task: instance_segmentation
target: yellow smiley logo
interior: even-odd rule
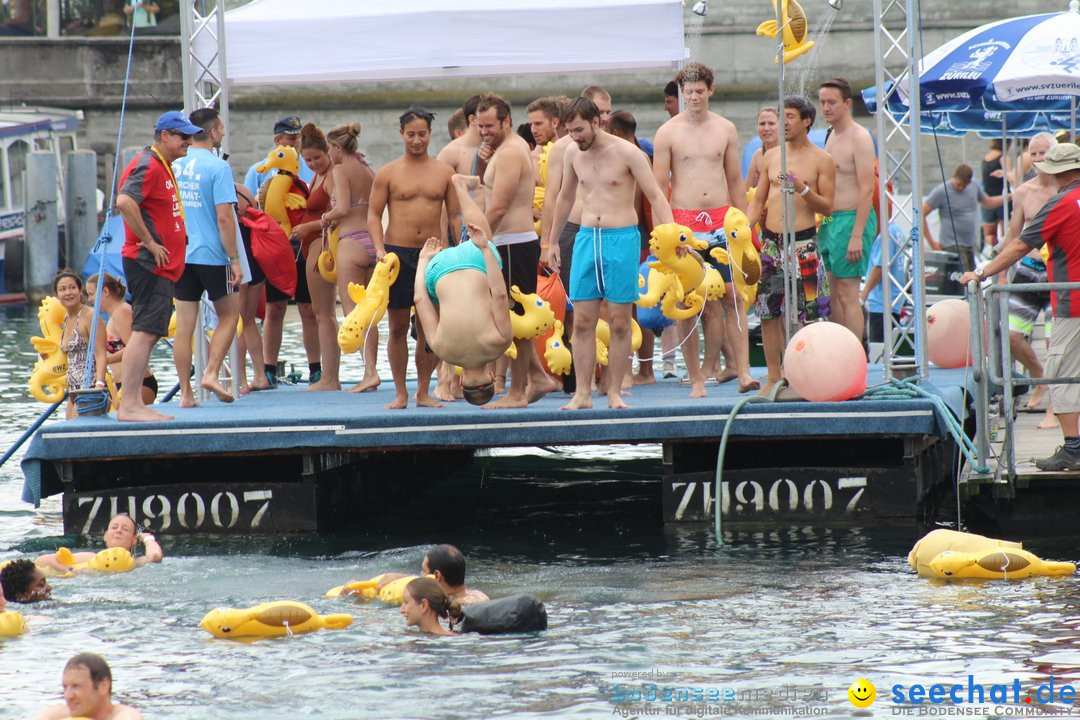
[[[852,705],[858,708],[867,708],[874,703],[876,696],[876,689],[874,685],[865,679],[861,678],[849,687],[847,695]]]

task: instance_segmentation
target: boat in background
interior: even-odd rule
[[[22,240],[25,220],[25,175],[28,155],[32,152],[48,152],[54,157],[57,171],[57,209],[61,229],[64,222],[65,179],[64,157],[78,148],[77,132],[84,116],[82,111],[48,107],[24,105],[0,108],[0,302],[7,296],[5,257],[8,240]],[[18,294],[21,302],[26,297]]]

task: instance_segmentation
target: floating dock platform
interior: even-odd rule
[[[25,478],[23,500],[37,504],[42,497],[63,493],[65,532],[86,534],[100,531],[114,512],[127,511],[142,525],[161,533],[307,531],[328,529],[377,513],[389,512],[430,484],[470,463],[475,451],[496,447],[660,443],[662,450],[663,517],[668,521],[708,521],[712,519],[719,440],[740,396],[734,383],[709,386],[707,398],[690,399],[688,386],[662,381],[633,388],[625,410],[607,410],[605,398],[594,398],[596,410],[562,411],[567,395],[555,392],[524,410],[483,410],[458,400],[439,409],[384,410],[391,393],[304,392],[294,386],[250,394],[229,405],[211,399],[196,408],[181,410],[171,403],[159,407],[177,418],[166,423],[118,423],[113,414],[51,423],[35,433],[22,462]],[[955,446],[934,402],[926,398],[898,399],[863,398],[840,403],[779,402],[746,404],[733,420],[723,468],[720,510],[728,520],[830,523],[863,523],[880,519],[928,520],[955,503]],[[968,411],[965,371],[934,370],[929,388],[961,419]],[[884,375],[880,366],[868,368],[869,384],[880,384]]]

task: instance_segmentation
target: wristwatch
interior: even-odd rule
[[[810,189],[808,183],[804,185],[804,189],[798,193],[800,196],[804,196],[808,193]]]
[[[973,271],[976,276],[982,281],[985,277],[983,268],[977,267]]]

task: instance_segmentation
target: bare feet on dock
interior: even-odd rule
[[[408,398],[407,394],[396,394],[394,399],[384,407],[386,409],[390,410],[399,409],[405,409],[408,404]]]
[[[503,394],[506,390],[506,380],[505,376],[496,376],[494,382],[494,394],[499,395]]]
[[[564,410],[589,409],[593,407],[591,395],[583,395],[576,393],[575,394],[568,403],[560,409]]]
[[[264,374],[259,374],[257,372],[252,381],[246,385],[247,392],[253,392],[265,390],[269,390],[270,386]],[[240,394],[247,394],[243,385],[240,390]]]
[[[703,398],[707,396],[707,392],[705,388],[704,379],[690,379],[691,392],[689,397],[694,398]]]
[[[179,405],[180,409],[187,409],[197,407],[198,403],[193,394],[185,393],[182,390]]]
[[[713,376],[718,383],[721,384],[728,382],[739,377],[737,371],[730,369],[725,369],[724,371]]]
[[[309,385],[302,391],[337,391],[342,389],[340,382],[324,376],[315,383]]]
[[[172,420],[175,416],[162,414],[144,405],[133,408],[126,409],[121,407],[117,413],[117,417],[118,421],[131,422],[158,422]]]
[[[436,386],[436,387],[432,394],[437,399],[444,402],[452,402],[456,399],[449,385],[447,384],[441,384]]]
[[[772,380],[767,377],[762,379],[766,382],[759,390],[757,394],[764,397],[768,397],[774,387],[780,380]]]
[[[760,382],[754,379],[748,374],[744,375],[746,376],[740,377],[738,385],[738,393],[746,393],[755,390],[759,390],[761,386]]]
[[[215,377],[204,377],[199,386],[214,394],[220,402],[227,403],[231,403],[235,401],[235,397],[221,385],[219,380]]]
[[[1026,404],[1026,408],[1029,410],[1036,410],[1042,402],[1046,395],[1048,386],[1039,384],[1031,394],[1031,396]]]
[[[516,393],[512,390],[508,395],[481,407],[486,410],[494,409],[517,408],[524,408],[528,407],[529,401],[528,397],[522,393]]]
[[[440,408],[444,406],[439,402],[428,393],[423,393],[422,396],[419,392],[414,396],[417,407],[423,407]]]
[[[655,375],[652,373],[643,374],[639,372],[633,376],[633,385],[642,385],[655,384],[656,380]]]
[[[630,407],[622,400],[622,395],[629,393],[622,393],[616,394],[608,393],[608,409],[626,409]]]
[[[375,390],[380,386],[381,380],[377,374],[372,374],[374,375],[364,377],[359,383],[348,389],[348,392],[353,393],[362,393],[371,392]]]
[[[1061,426],[1059,422],[1054,414],[1050,412],[1048,411],[1041,422],[1037,425],[1037,429],[1055,429]]]
[[[527,388],[528,402],[533,403],[550,393],[560,388],[560,385],[546,374],[535,375],[530,377]]]

